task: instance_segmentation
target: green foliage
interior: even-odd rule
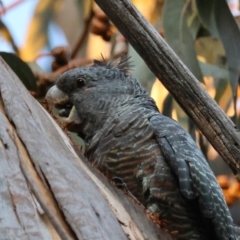
[[[229,72],[230,78],[230,82],[232,89],[234,97],[235,96],[240,74],[240,32],[238,27],[228,7],[226,0],[196,0],[197,8],[201,22],[204,26],[210,32],[212,36],[220,40],[221,40],[225,50]]]
[[[1,57],[3,58],[15,73],[23,83],[26,87],[27,89],[32,91],[36,91],[37,86],[36,85],[36,79],[33,74],[31,70],[28,65],[24,62],[18,57],[14,54],[5,52],[0,52]]]
[[[200,33],[206,34],[206,31],[201,31],[204,29],[210,33],[210,38],[215,38],[223,44],[227,61],[230,83],[232,88],[233,96],[235,96],[240,74],[240,32],[235,20],[231,13],[226,1],[224,0],[181,0],[177,1],[169,0],[165,0],[163,12],[163,19],[164,35],[166,40],[180,58],[200,81],[202,80],[202,76],[211,76],[215,77],[215,72],[222,71],[222,66],[219,66],[218,62],[215,62],[212,71],[214,75],[209,75],[200,69],[196,54],[196,39],[203,37]],[[219,57],[222,55],[219,52]]]
[[[224,0],[180,0],[176,1],[170,0],[165,0],[163,11],[163,20],[164,36],[166,40],[176,53],[192,72],[200,82],[204,77],[212,77],[214,80],[215,93],[213,97],[218,103],[224,111],[228,111],[232,100],[236,101],[236,95],[240,73],[240,32],[235,19],[232,15],[226,1]],[[170,101],[165,101],[164,108],[174,108],[178,115],[182,115],[180,108],[175,109],[174,104],[165,105]],[[229,83],[232,89],[232,93],[228,91]],[[187,117],[183,121],[183,126],[187,121]]]
[[[16,45],[13,38],[12,37],[10,32],[6,25],[4,24],[2,20],[0,20],[0,30],[1,34],[3,37],[4,38],[10,43],[13,49],[16,53],[17,55],[19,52],[18,47]]]
[[[164,36],[166,40],[171,47],[191,71],[199,81],[202,81],[202,74],[199,67],[196,54],[195,45],[195,41],[194,37],[191,32],[192,27],[190,28],[187,23],[188,19],[192,17],[191,14],[189,1],[183,0],[174,1],[170,0],[165,0],[163,11],[163,20]],[[200,24],[192,24],[196,27],[195,32],[197,32]],[[191,22],[196,22],[195,20]]]
[[[49,44],[48,35],[46,34],[47,32],[48,27],[53,17],[55,7],[59,2],[59,0],[55,1],[47,0],[42,0],[40,1],[39,1],[35,9],[31,22],[30,22],[24,45],[21,49],[21,50],[20,54],[23,59],[27,59],[27,61],[33,61],[36,57],[40,50],[45,46]]]

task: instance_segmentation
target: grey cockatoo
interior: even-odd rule
[[[86,155],[89,161],[104,173],[110,179],[117,178],[122,180],[126,185],[128,189],[140,202],[144,204],[149,212],[156,213],[170,232],[175,232],[176,239],[212,239],[231,240],[236,239],[235,228],[223,195],[214,175],[200,150],[187,132],[175,121],[163,115],[159,112],[153,99],[149,97],[139,82],[128,73],[128,61],[124,56],[119,62],[111,62],[95,60],[92,66],[78,68],[65,72],[57,79],[56,84],[47,92],[46,99],[51,105],[61,108],[60,114],[69,130],[77,132],[87,143]]]

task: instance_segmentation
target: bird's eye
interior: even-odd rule
[[[76,80],[76,84],[77,88],[80,88],[84,86],[85,84],[85,80],[83,78],[79,78]]]

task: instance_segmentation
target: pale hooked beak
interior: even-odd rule
[[[69,96],[63,92],[55,85],[49,89],[45,97],[46,100],[50,108],[51,109],[55,107],[58,108],[62,108],[64,111],[65,105],[67,105],[69,102]],[[76,110],[75,106],[71,105],[70,106],[71,110],[69,109],[67,116],[68,117],[59,118],[60,122],[64,125],[62,126],[65,127],[70,131],[77,132],[79,126],[81,122]]]
[[[46,100],[50,106],[62,105],[66,104],[69,100],[69,99],[68,95],[63,92],[55,85],[49,89],[45,97]]]

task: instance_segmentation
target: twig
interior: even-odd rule
[[[2,17],[2,15],[6,13],[8,11],[17,6],[25,1],[26,0],[18,0],[15,2],[10,4],[9,6],[5,7],[3,6],[1,10],[0,11],[0,17]]]
[[[41,53],[37,55],[34,60],[35,61],[43,57],[49,57],[53,56],[52,53]]]
[[[74,47],[71,55],[71,59],[75,58],[80,48],[82,47],[83,43],[84,43],[89,31],[89,27],[93,18],[94,14],[93,10],[92,9],[89,16],[85,21],[85,25],[84,30],[78,41]]]

